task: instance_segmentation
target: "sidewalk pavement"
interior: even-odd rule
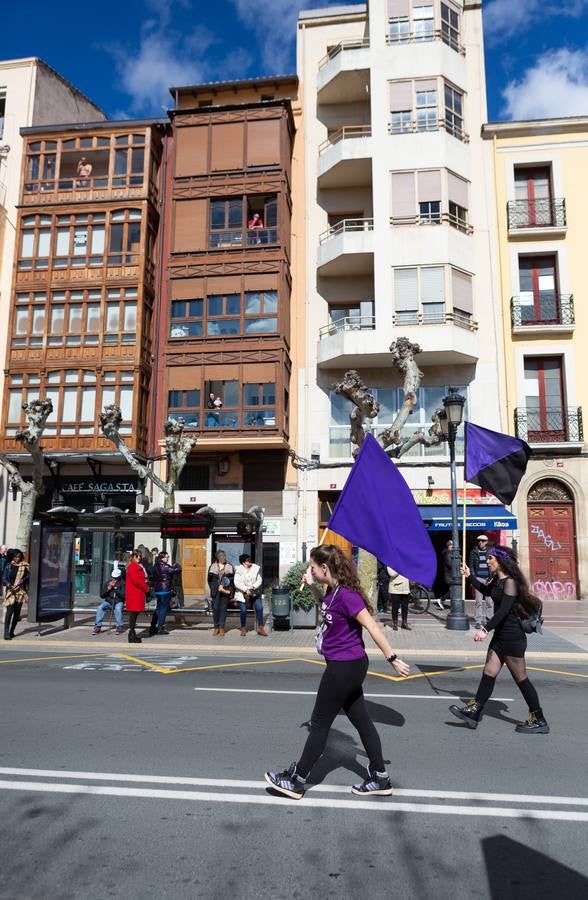
[[[40,627],[21,620],[17,629],[14,642],[3,644],[5,649],[29,648],[34,650],[79,649],[92,653],[115,652],[139,655],[156,652],[219,652],[224,655],[255,654],[294,654],[315,655],[314,629],[305,628],[292,631],[274,630],[265,638],[257,635],[251,622],[246,638],[240,636],[238,615],[231,615],[227,622],[228,630],[223,638],[212,636],[212,621],[207,615],[186,619],[190,624],[176,626],[176,617],[172,611],[166,623],[170,631],[168,636],[147,637],[147,626],[150,616],[140,617],[137,632],[144,637],[141,645],[129,644],[126,633],[119,636],[106,628],[98,635],[91,635],[95,617],[89,614],[77,615],[74,627],[64,630],[60,623],[48,623]],[[407,658],[455,658],[479,661],[485,659],[487,644],[474,643],[473,636],[475,632],[472,620],[468,632],[449,631],[446,626],[447,611],[433,609],[426,614],[409,616],[410,630],[392,631],[390,615],[378,615],[388,641],[398,654]],[[546,606],[544,613],[546,622],[543,635],[529,635],[527,659],[566,660],[584,664],[588,662],[588,611],[583,604],[559,603]],[[380,652],[366,633],[366,649],[376,658]],[[554,626],[549,627],[550,618]]]

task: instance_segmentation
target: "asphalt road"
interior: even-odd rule
[[[553,732],[548,736],[515,734],[513,725],[527,716],[524,704],[508,673],[502,675],[478,731],[469,731],[446,711],[451,701],[473,695],[481,668],[456,669],[434,660],[412,666],[417,678],[402,682],[382,677],[392,670],[374,661],[365,686],[396,790],[393,797],[367,800],[349,794],[349,785],[363,778],[366,761],[353,729],[343,716],[336,719],[327,751],[312,773],[313,785],[301,802],[271,796],[261,778],[265,768],[282,768],[298,757],[321,671],[316,657],[270,660],[267,656],[155,655],[143,646],[128,648],[137,658],[0,649],[0,814],[1,832],[0,899],[5,900],[103,900],[107,898],[206,898],[412,898],[517,900],[566,896],[567,900],[588,897],[588,804],[586,724],[588,667],[549,664],[532,674]]]

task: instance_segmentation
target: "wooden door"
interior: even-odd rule
[[[556,256],[552,255],[524,257],[519,258],[519,280],[520,286],[521,320],[523,325],[528,323],[539,324],[556,324],[560,322],[559,305],[559,295],[557,283]]]
[[[186,598],[208,595],[207,574],[208,567],[207,562],[207,539],[196,539],[190,540],[186,539],[181,542],[180,560],[182,567],[182,574],[184,594]]]
[[[564,418],[563,382],[562,359],[558,357],[527,357],[524,364],[525,376],[526,405],[528,420],[528,441],[533,442],[560,442],[566,440],[566,424]]]
[[[339,495],[338,493],[321,493],[319,497],[319,527],[318,532],[319,542],[330,544],[339,547],[349,559],[352,555],[352,544],[346,539],[327,529],[327,524],[331,516]],[[323,542],[323,536],[326,529],[327,533]]]
[[[528,168],[516,168],[515,173],[515,199],[526,201],[527,205],[527,220],[525,224],[529,227],[538,226],[548,226],[553,225],[551,195],[551,171],[549,167],[532,167]]]
[[[574,529],[574,507],[572,503],[561,504],[549,503],[528,503],[528,513],[531,589],[542,599],[552,599],[573,600],[577,598],[576,557]]]

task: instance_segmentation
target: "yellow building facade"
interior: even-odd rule
[[[588,487],[588,448],[585,442],[582,413],[588,409],[588,282],[586,278],[587,249],[585,212],[588,201],[588,117],[485,124],[482,137],[492,143],[498,238],[496,251],[503,313],[503,355],[505,362],[506,403],[509,432],[527,441],[534,451],[512,507],[517,517],[520,558],[535,591],[542,599],[577,600],[588,594],[588,521],[586,503]]]

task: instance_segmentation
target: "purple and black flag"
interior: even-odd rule
[[[518,486],[526,470],[528,460],[532,451],[528,444],[523,440],[466,422],[465,427],[465,467],[464,476],[466,481],[476,484],[496,497],[504,504],[510,505],[515,497]]]
[[[410,580],[431,587],[436,575],[437,563],[435,552],[410,489],[397,467],[373,436],[367,434],[328,524],[328,529],[345,538],[368,552]]]

